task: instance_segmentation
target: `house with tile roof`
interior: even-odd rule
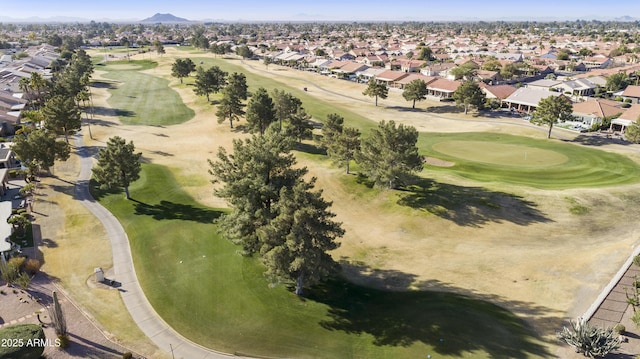
[[[508,107],[516,110],[516,111],[529,113],[535,110],[541,100],[551,96],[560,96],[563,94],[556,92],[522,87],[517,90],[506,98],[503,102],[508,105]]]
[[[437,79],[427,84],[428,96],[429,98],[441,101],[446,100],[451,100],[454,93],[463,82],[439,78]]]
[[[622,133],[624,133],[627,127],[638,120],[640,117],[640,104],[634,104],[625,111],[617,118],[612,120],[609,130],[612,131],[619,131]]]
[[[399,84],[397,82],[401,79],[409,75],[409,74],[401,71],[391,70],[386,70],[382,72],[375,76],[375,79],[380,82],[385,83],[388,87],[393,88],[399,88]]]
[[[576,121],[577,122],[581,123],[582,127],[588,128],[592,128],[594,125],[602,123],[604,118],[612,118],[620,116],[626,110],[622,108],[620,102],[603,99],[594,99],[592,100],[586,101],[573,104],[573,115]]]
[[[625,88],[625,89],[622,93],[622,97],[626,99],[630,99],[633,103],[637,104],[640,103],[640,86],[630,85]]]

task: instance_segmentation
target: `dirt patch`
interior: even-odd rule
[[[424,157],[424,163],[431,166],[440,167],[453,167],[456,163],[452,162],[432,157]]]

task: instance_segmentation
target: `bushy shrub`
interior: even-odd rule
[[[34,275],[38,273],[39,272],[41,267],[41,262],[37,259],[33,259],[33,258],[28,260],[24,263],[23,270],[30,275]]]
[[[62,334],[57,336],[58,339],[60,344],[60,348],[64,349],[68,348],[70,344],[70,340],[68,335],[64,334]]]
[[[613,331],[617,334],[619,335],[623,335],[626,331],[626,329],[624,325],[620,323],[618,323],[613,327]]]
[[[122,355],[122,358],[125,359],[131,359],[133,358],[133,354],[131,352],[127,352]]]

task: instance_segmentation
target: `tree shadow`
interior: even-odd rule
[[[311,143],[301,142],[302,143],[297,143],[295,148],[296,150],[310,154],[319,155],[326,155],[327,153],[325,149],[320,146]]]
[[[503,192],[495,192],[479,187],[467,187],[438,182],[434,180],[425,178],[415,178],[412,184],[402,188],[398,204],[416,209],[423,210],[453,222],[461,226],[468,226],[479,227],[488,222],[510,222],[520,225],[527,225],[540,222],[544,223],[553,221],[539,210],[534,202],[528,201],[519,196]]]
[[[113,109],[116,115],[120,117],[135,117],[136,115],[137,114],[133,111],[121,109]]]
[[[95,81],[95,80],[91,82],[91,87],[98,88],[114,89],[118,87],[117,86],[116,83],[104,81]]]
[[[360,285],[340,277],[333,278],[311,288],[305,298],[329,305],[328,318],[318,323],[325,329],[353,334],[373,336],[373,345],[395,347],[408,347],[420,342],[429,346],[438,354],[458,357],[471,355],[474,351],[484,351],[492,358],[527,358],[531,356],[552,357],[540,335],[523,319],[500,306],[505,304],[509,307],[516,306],[522,308],[527,316],[556,314],[552,310],[529,303],[507,302],[501,303],[498,297],[485,298],[475,295],[466,295],[464,290],[437,281],[417,282],[415,275],[392,270],[375,270],[360,264],[343,264],[344,271],[384,283],[394,283],[386,290]],[[563,319],[557,318],[559,324]]]
[[[420,108],[412,108],[410,103],[408,106],[388,106],[385,108],[402,112],[411,112],[422,113],[427,112],[428,109]]]
[[[426,108],[425,112],[430,113],[445,114],[458,113],[462,113],[465,111],[460,107],[453,105],[448,104],[446,105],[433,106]]]
[[[161,200],[157,205],[152,205],[141,202],[132,198],[131,201],[135,202],[134,210],[136,215],[144,215],[151,216],[156,220],[170,220],[174,219],[195,221],[201,223],[211,223],[223,213],[216,210],[201,208],[191,205],[177,203]]]
[[[574,142],[579,143],[583,145],[590,146],[601,146],[613,144],[626,145],[630,145],[631,142],[624,140],[620,138],[609,138],[604,135],[596,134],[586,135],[583,134],[579,135],[571,141],[567,142]]]

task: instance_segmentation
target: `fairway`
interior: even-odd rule
[[[164,320],[192,341],[223,351],[254,356],[310,358],[412,358],[431,356],[435,358],[512,358],[551,357],[547,341],[563,318],[576,283],[566,273],[590,270],[572,262],[585,237],[604,252],[613,242],[605,236],[594,237],[589,228],[606,228],[619,214],[591,219],[586,226],[578,216],[567,218],[565,201],[557,190],[572,188],[569,196],[595,214],[601,209],[581,196],[580,188],[636,183],[640,175],[637,164],[622,155],[562,142],[491,132],[449,132],[454,125],[463,131],[483,131],[474,121],[420,120],[419,153],[453,166],[449,167],[425,166],[415,184],[396,192],[369,188],[352,176],[340,176],[342,171],[330,166],[324,154],[296,152],[301,165],[308,166],[348,231],[334,257],[346,260],[346,278],[336,278],[308,292],[306,299],[300,300],[282,286],[269,287],[259,261],[239,256],[237,247],[220,237],[212,221],[225,211],[205,207],[225,205],[212,197],[204,160],[215,157],[216,146],[230,147],[231,139],[246,136],[212,120],[220,94],[213,95],[211,104],[192,92],[193,77],[184,79],[184,84],[169,76],[170,58],[161,58],[157,72],[145,65],[133,70],[131,63],[108,63],[106,76],[123,82],[108,90],[113,97],[137,74],[170,82],[150,87],[171,89],[198,112],[193,121],[170,127],[104,126],[102,138],[117,132],[131,137],[154,165],[145,164],[143,176],[131,188],[134,201],[124,201],[122,194],[96,193],[100,200],[121,220],[131,241],[137,272],[146,295]],[[261,86],[286,90],[301,98],[306,109],[321,123],[330,112],[344,116],[346,124],[360,129],[365,137],[383,115],[401,122],[411,116],[430,116],[425,112],[397,111],[404,103],[382,109],[356,99],[361,91],[334,101],[318,96],[320,89],[312,87],[304,93],[300,82],[284,82],[245,70],[238,61],[193,57],[197,63],[220,65],[225,72],[245,72],[251,92]],[[353,275],[353,264],[361,263],[368,279]],[[143,89],[128,96],[155,98],[155,92]],[[122,107],[134,113],[140,105],[132,103]],[[391,287],[377,283],[380,278],[395,283]],[[546,315],[548,322],[537,321]],[[378,289],[393,288],[395,292]]]
[[[145,293],[157,312],[177,331],[199,344],[227,352],[262,357],[335,358],[419,358],[431,354],[440,358],[468,357],[479,358],[524,358],[548,355],[531,328],[513,314],[493,304],[462,295],[425,291],[383,291],[357,285],[340,278],[336,278],[310,290],[305,298],[299,298],[282,285],[271,287],[263,275],[264,268],[256,259],[239,256],[237,247],[219,236],[213,221],[222,211],[198,205],[181,190],[168,169],[155,165],[145,164],[140,179],[131,186],[132,201],[127,201],[121,193],[101,193],[94,184],[92,192],[97,199],[119,218],[129,237],[137,273]]]
[[[443,153],[457,158],[475,162],[479,162],[509,166],[532,167],[543,167],[556,165],[564,163],[568,160],[567,156],[557,152],[530,146],[497,143],[482,141],[454,141],[445,141],[434,144],[432,148],[439,153]]]
[[[586,187],[597,187],[636,183],[640,178],[640,167],[628,158],[617,154],[551,140],[542,140],[510,135],[486,133],[441,133],[429,134],[421,133],[420,154],[455,163],[452,167],[427,166],[427,171],[449,171],[463,177],[485,182],[501,182],[547,189],[560,189]],[[429,172],[423,172],[425,177]]]
[[[110,90],[111,96],[107,101],[116,113],[123,124],[136,125],[147,125],[162,126],[183,123],[194,117],[194,111],[186,106],[176,91],[170,88],[168,80],[140,72],[140,71],[153,68],[158,64],[148,61],[133,61],[129,62],[110,62],[99,68],[108,72],[104,77],[117,81]]]

